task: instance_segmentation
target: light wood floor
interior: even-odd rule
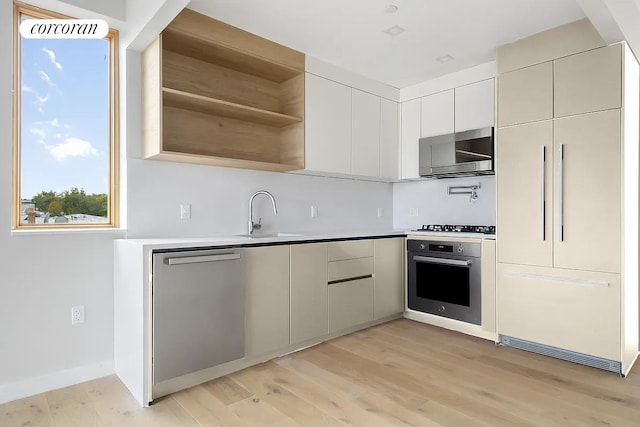
[[[219,425],[256,426],[383,426],[390,425],[441,426],[640,426],[640,363],[625,380],[614,374],[509,348],[496,347],[493,343],[403,319],[358,332],[245,370],[161,399],[149,408],[140,408],[115,377],[109,377],[6,404],[0,406],[0,426],[215,426]]]

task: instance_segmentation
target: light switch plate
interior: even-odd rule
[[[409,216],[415,217],[419,216],[419,209],[417,208],[410,208],[409,211]]]
[[[311,205],[310,214],[312,218],[316,218],[318,215],[318,209],[316,205]]]

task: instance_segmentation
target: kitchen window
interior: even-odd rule
[[[19,30],[20,23],[28,19],[70,19],[69,17],[19,3],[14,4],[13,171],[13,229],[65,228],[112,228],[118,226],[118,109],[117,105],[118,83],[118,33],[111,29],[105,38],[46,39],[22,37]]]

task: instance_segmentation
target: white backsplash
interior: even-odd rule
[[[415,229],[424,224],[457,224],[480,225],[496,225],[495,176],[481,176],[475,177],[434,180],[415,181],[393,184],[393,222],[394,228],[407,229]],[[470,195],[448,195],[448,186],[457,186],[476,185],[480,182],[481,188],[477,190],[478,198],[475,202],[470,202]],[[417,216],[411,216],[417,211]]]
[[[272,193],[277,201],[278,215],[273,214],[271,203],[267,197],[259,196],[254,200],[254,220],[263,219],[260,233],[283,232],[304,232],[387,230],[392,228],[392,184],[348,179],[331,178],[182,164],[177,163],[130,159],[128,182],[128,238],[153,237],[206,237],[218,235],[246,233],[248,213],[248,197],[257,190],[266,190]],[[191,204],[191,219],[180,220],[180,204]],[[317,206],[317,217],[311,218],[311,205]],[[378,208],[382,208],[382,216],[378,218]]]

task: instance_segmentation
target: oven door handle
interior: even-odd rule
[[[418,256],[413,256],[413,260],[416,261],[427,262],[437,264],[458,266],[465,267],[470,267],[473,261],[469,260],[459,260],[443,258],[432,257]]]

